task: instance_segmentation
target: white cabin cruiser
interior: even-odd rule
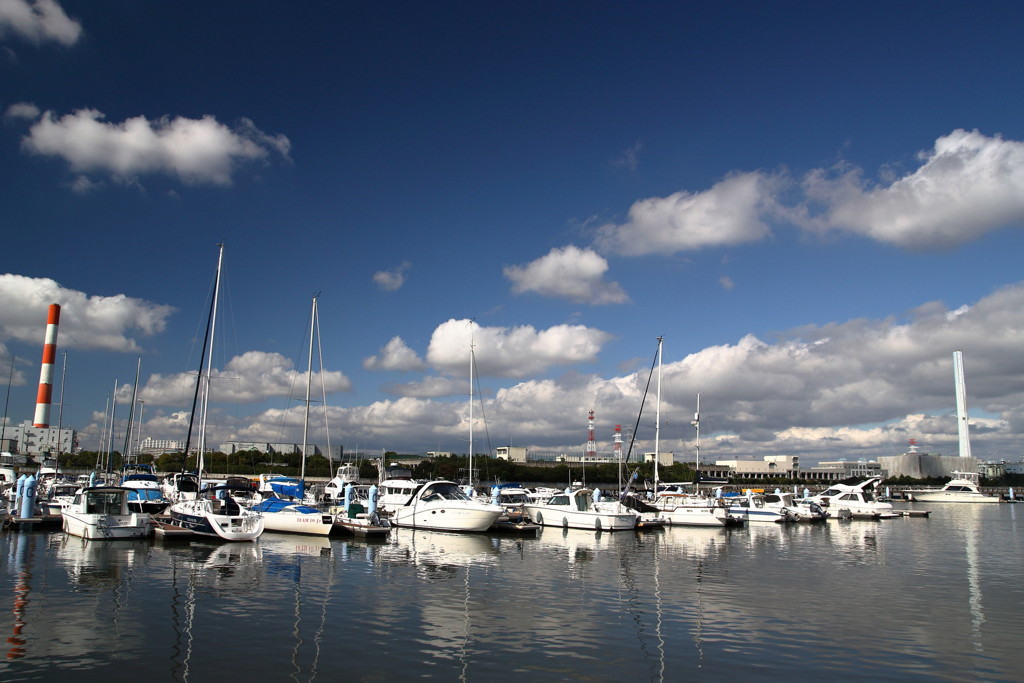
[[[840,484],[834,484],[820,494],[805,499],[822,506],[828,511],[830,520],[844,516],[842,510],[848,510],[852,518],[859,519],[878,519],[899,517],[890,503],[878,501],[876,497],[876,489],[882,481],[882,477],[873,477],[854,485]]]
[[[999,503],[999,497],[982,493],[979,486],[979,474],[975,472],[966,472],[952,471],[953,478],[942,487],[937,489],[926,489],[914,491],[909,490],[904,492],[908,499],[917,502]]]
[[[425,483],[406,478],[383,480],[380,485],[380,509],[394,526],[451,531],[479,532],[488,530],[504,512],[503,507],[473,500],[454,482],[447,480],[434,480]]]
[[[701,496],[679,490],[666,490],[659,493],[652,504],[657,507],[670,526],[708,526],[713,527],[738,526],[743,524],[744,518],[732,511],[717,498]]]
[[[524,507],[532,522],[545,526],[551,526],[602,531],[630,530],[636,529],[641,515],[617,502],[613,503],[595,502],[592,498],[592,489],[578,489],[574,491],[555,494],[545,503],[529,503]]]
[[[97,486],[79,489],[72,502],[63,510],[63,528],[68,534],[87,539],[115,539],[140,538],[148,536],[152,530],[150,514],[131,512],[128,505],[130,489],[124,487],[108,486]]]

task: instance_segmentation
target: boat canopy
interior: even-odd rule
[[[275,513],[283,511],[286,508],[302,513],[317,513],[320,511],[311,506],[294,504],[296,503],[278,498],[268,498],[249,508],[253,511],[267,513]]]

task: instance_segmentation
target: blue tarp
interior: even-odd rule
[[[302,513],[316,513],[320,511],[315,508],[310,506],[297,504],[293,502],[276,498],[269,498],[251,507],[251,510],[258,512],[265,512],[270,513],[279,512],[285,508],[290,508]]]
[[[304,484],[302,480],[286,478],[279,478],[268,482],[274,493],[280,496],[288,496],[302,500],[304,494]]]

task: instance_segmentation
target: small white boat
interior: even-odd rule
[[[57,480],[50,483],[44,497],[37,499],[36,505],[41,514],[49,516],[60,516],[73,503],[77,492],[82,487],[75,483],[65,480]]]
[[[601,531],[634,530],[641,516],[618,503],[595,503],[592,499],[592,489],[578,489],[571,492],[565,492],[553,495],[546,503],[529,503],[524,507],[532,522],[540,525]]]
[[[709,497],[699,496],[679,491],[662,491],[653,502],[654,507],[658,508],[669,525],[678,526],[703,526],[718,527],[743,525],[744,518],[732,511],[718,499]]]
[[[491,527],[504,511],[500,506],[473,500],[454,482],[447,480],[435,480],[424,483],[411,479],[388,479],[380,483],[380,505],[382,511],[394,526],[451,531],[482,532]]]
[[[68,534],[87,539],[121,539],[147,537],[151,532],[151,517],[147,514],[131,512],[128,507],[129,489],[124,487],[106,486],[99,486],[79,489],[70,505],[63,510],[63,528]]]
[[[901,517],[895,511],[891,503],[878,501],[875,490],[882,481],[882,477],[873,477],[854,485],[840,484],[834,484],[820,494],[807,498],[806,501],[816,503],[825,508],[829,514],[829,519],[837,519],[845,516],[844,510],[848,510],[850,517],[857,519],[880,519]]]
[[[908,499],[917,502],[999,503],[1000,499],[996,496],[986,494],[981,491],[979,485],[979,474],[975,472],[966,472],[952,471],[953,478],[943,486],[937,489],[909,490],[904,492]]]
[[[337,469],[335,477],[330,480],[324,487],[324,502],[335,504],[339,504],[343,501],[345,488],[349,483],[354,486],[358,486],[360,482],[359,469],[355,464],[350,463],[341,465]]]
[[[747,488],[741,495],[724,497],[723,499],[729,501],[729,512],[739,516],[749,523],[783,523],[796,521],[796,516],[790,509],[774,501],[770,504],[763,493],[754,491]]]

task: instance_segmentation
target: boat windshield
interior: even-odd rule
[[[469,500],[466,494],[454,483],[438,483],[430,486],[421,498],[423,501],[442,499],[443,500]]]

